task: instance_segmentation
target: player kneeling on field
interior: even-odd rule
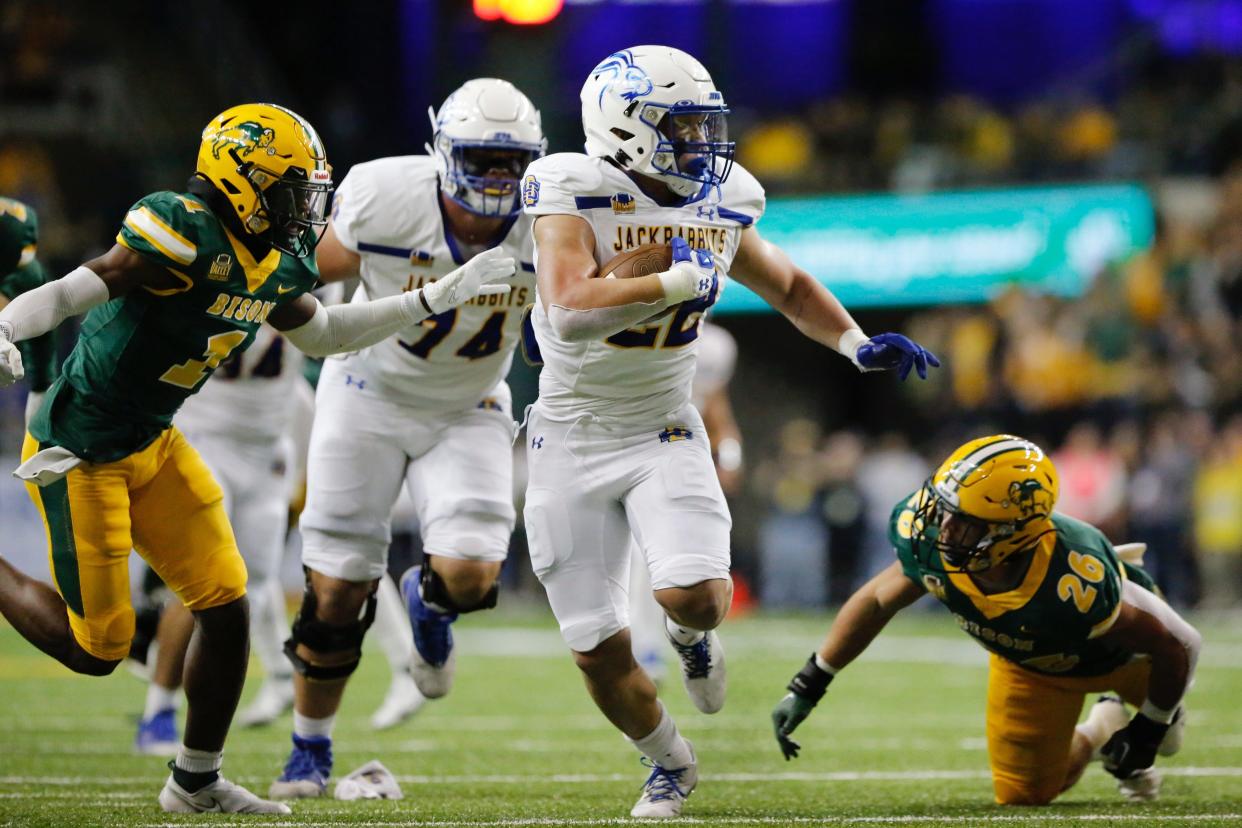
[[[1150,577],[1137,565],[1142,546],[1115,549],[1097,528],[1052,511],[1058,495],[1057,471],[1038,445],[1007,434],[976,439],[955,450],[923,487],[893,509],[889,532],[899,559],[847,600],[822,645],[788,686],[789,693],[772,712],[776,736],[787,759],[796,757],[801,746],[789,736],[819,702],[836,673],[860,655],[897,612],[929,591],[952,611],[959,625],[991,652],[986,727],[996,802],[1002,804],[1046,804],[1077,782],[1090,759],[1101,758],[1127,799],[1155,799],[1161,780],[1153,766],[1156,755],[1172,755],[1180,746],[1184,718],[1181,700],[1192,678],[1201,643],[1200,635],[1160,598]],[[1100,699],[1085,722],[1075,727],[1086,694],[1112,692]],[[1139,708],[1127,723],[1123,700]]]

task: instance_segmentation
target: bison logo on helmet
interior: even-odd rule
[[[269,155],[275,154],[275,148],[271,146],[275,139],[275,130],[252,121],[247,121],[225,129],[221,129],[213,136],[211,150],[214,158],[219,159],[220,153],[230,146],[238,148],[238,154],[244,158],[259,149],[266,149]]]
[[[1047,516],[1051,513],[1052,501],[1051,493],[1036,479],[1029,478],[1020,482],[1015,481],[1010,484],[1008,494],[1008,502],[1017,507],[1024,518],[1036,516]]]

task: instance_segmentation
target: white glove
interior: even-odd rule
[[[0,387],[6,387],[13,384],[24,377],[24,369],[19,349],[9,338],[9,332],[5,325],[0,325]]]
[[[659,274],[665,294],[665,300],[671,305],[705,296],[711,292],[717,280],[712,254],[707,250],[689,247],[682,237],[676,237],[672,240],[673,256],[673,263],[669,269]]]
[[[497,294],[506,294],[511,290],[508,285],[497,283],[509,278],[516,272],[516,261],[499,247],[489,249],[477,255],[460,267],[418,291],[420,304],[424,304],[434,314],[439,314],[458,306],[480,295]]]

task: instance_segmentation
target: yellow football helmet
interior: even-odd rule
[[[1024,438],[1002,434],[971,440],[954,451],[933,474],[922,491],[913,527],[916,540],[930,544],[949,569],[979,572],[997,565],[1016,554],[1029,550],[1041,537],[1054,530],[1050,519],[1060,490],[1055,467],[1041,448]]]
[[[327,222],[326,209],[333,184],[322,141],[308,121],[290,110],[266,102],[233,106],[214,118],[203,131],[196,166],[197,173],[216,187],[232,206],[246,231],[284,252],[300,257],[311,255]]]

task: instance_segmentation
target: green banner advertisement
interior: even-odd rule
[[[1154,219],[1150,198],[1140,186],[1120,184],[952,192],[915,196],[892,195],[771,199],[758,227],[761,234],[833,291],[847,307],[913,306],[985,301],[1009,284],[1018,283],[1033,289],[1069,297],[1079,295],[1102,266],[1146,248],[1153,237]],[[714,311],[724,313],[767,311],[767,304],[737,282],[730,282]]]

